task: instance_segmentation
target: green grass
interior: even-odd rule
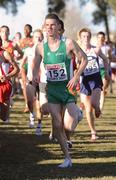
[[[56,166],[63,161],[63,155],[58,144],[54,144],[50,142],[48,138],[51,127],[51,119],[45,117],[43,120],[43,134],[40,138],[35,135],[35,129],[28,129],[28,119],[29,115],[22,113],[24,106],[24,102],[21,96],[16,96],[14,100],[15,101],[10,115],[11,123],[8,125],[4,125],[0,120],[0,180],[29,180],[52,179],[64,179],[93,180],[116,180],[116,92],[115,94],[107,96],[102,117],[96,121],[96,125],[100,139],[95,143],[90,142],[90,133],[85,117],[83,120],[78,126],[75,132],[72,137],[73,144],[73,148],[70,152],[73,162],[73,167],[68,169],[60,169]]]

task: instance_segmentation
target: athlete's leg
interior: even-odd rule
[[[74,132],[75,129],[78,123],[82,120],[83,114],[83,112],[79,109],[75,103],[68,103],[67,105],[66,103],[64,114],[64,127],[67,139],[67,142],[68,148],[72,148],[72,142],[70,140],[71,133]]]
[[[95,115],[97,119],[99,117],[101,113],[100,106],[100,101],[101,89],[99,88],[97,88],[93,90],[91,96],[91,102],[92,106],[95,110]]]
[[[10,100],[8,100],[4,103],[2,103],[0,104],[1,108],[1,118],[4,122],[8,123],[9,122],[9,118],[10,106]]]
[[[26,86],[26,88],[27,102],[30,113],[30,125],[28,126],[33,127],[34,127],[35,115],[34,109],[35,101],[35,87],[33,85],[29,84]]]
[[[39,91],[39,98],[37,99],[40,99],[36,101],[36,110],[37,114],[38,124],[36,130],[36,135],[42,135],[42,121],[43,115],[48,115],[49,114],[48,103],[46,93],[44,92]]]
[[[57,138],[63,152],[64,152],[65,158],[70,159],[70,157],[67,146],[66,136],[64,130],[62,115],[62,111],[63,107],[59,104],[55,104],[49,103],[49,107],[52,118],[53,129],[55,137]]]
[[[39,99],[41,111],[42,115],[46,115],[49,114],[49,107],[46,93],[45,92],[41,92],[40,90],[39,95]]]
[[[104,78],[102,79],[103,85],[103,90],[101,92],[100,102],[100,106],[101,112],[103,109],[105,98],[105,94],[106,96],[107,91],[110,81],[109,81]]]
[[[38,122],[36,129],[36,135],[40,136],[41,134],[42,136],[42,120],[43,116],[42,111],[42,105],[45,103],[43,101],[44,97],[42,96],[41,95],[40,89],[37,93],[36,106],[36,114]]]
[[[32,112],[34,111],[34,107],[35,97],[35,87],[33,85],[29,84],[26,86],[27,102],[29,109],[29,111]]]
[[[27,98],[26,89],[26,80],[27,82],[26,72],[24,68],[22,68],[21,74],[22,84],[21,82],[22,90],[25,102],[25,107],[24,112],[28,112]]]
[[[65,107],[64,120],[64,128],[69,131],[73,132],[75,129],[77,125],[82,118],[82,114],[79,113],[81,113],[80,110],[75,103],[68,103],[68,105],[67,103]]]
[[[87,96],[87,95],[81,93],[80,98],[81,96],[81,102],[84,104],[85,108],[87,121],[90,129],[92,135],[95,131],[96,132],[94,121],[93,108],[92,107],[91,100],[91,96]]]

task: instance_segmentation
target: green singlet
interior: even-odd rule
[[[24,70],[25,68],[26,74],[28,70],[28,63],[25,63],[23,66]],[[30,46],[27,46],[22,49],[23,53],[25,53],[25,50]]]
[[[66,46],[65,41],[62,41],[61,39],[59,47],[55,52],[51,51],[48,45],[48,43],[47,41],[44,45],[44,62],[47,75],[47,93],[48,101],[49,103],[60,104],[65,104],[73,102],[76,102],[76,97],[71,94],[66,86],[70,79],[71,63],[71,58],[67,56],[66,51]]]
[[[105,77],[105,68],[100,68],[100,74],[102,79],[106,78]]]

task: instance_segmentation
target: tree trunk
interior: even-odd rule
[[[108,43],[110,40],[110,33],[109,28],[108,19],[107,15],[105,16],[104,17],[104,22],[106,30],[107,39]]]

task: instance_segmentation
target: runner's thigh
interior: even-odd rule
[[[77,123],[78,125],[78,118],[79,110],[78,106],[74,103],[70,103],[66,105],[64,115],[64,127],[65,129],[70,131],[74,131],[74,128],[75,130]]]
[[[26,89],[27,97],[28,101],[34,101],[35,97],[35,91],[36,91],[34,86],[33,86],[30,84],[29,83],[26,87]]]

